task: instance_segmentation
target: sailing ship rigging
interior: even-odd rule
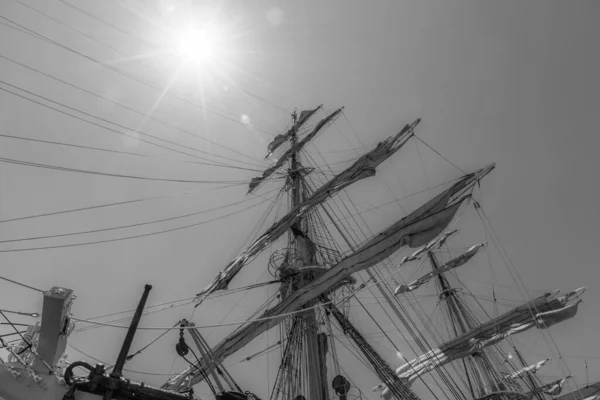
[[[248,195],[253,195],[277,173],[285,176],[283,191],[289,194],[289,211],[255,239],[216,276],[212,283],[197,293],[194,307],[201,309],[204,301],[216,292],[226,290],[242,269],[275,244],[283,241],[285,245],[271,254],[267,267],[279,287],[277,304],[249,320],[213,347],[209,346],[194,324],[184,320],[176,324],[181,333],[175,351],[191,365],[172,377],[158,389],[130,382],[123,377],[123,367],[150,288],[145,292],[117,362],[110,373],[105,366],[69,361],[63,357],[67,338],[73,331],[75,320],[69,313],[73,297],[71,289],[55,288],[45,293],[44,308],[40,323],[29,327],[19,344],[8,347],[11,357],[0,366],[0,396],[8,400],[113,398],[192,399],[194,386],[206,382],[218,399],[256,399],[254,394],[241,388],[222,363],[269,329],[279,328],[281,357],[275,381],[269,392],[269,400],[324,400],[368,397],[339,366],[332,326],[336,326],[349,340],[379,382],[374,389],[385,400],[420,399],[413,386],[421,382],[436,399],[441,393],[431,389],[427,376],[437,374],[444,397],[456,399],[540,400],[561,395],[569,376],[544,383],[536,373],[550,362],[550,357],[529,365],[515,347],[521,365],[510,361],[501,345],[520,333],[533,329],[543,330],[574,317],[584,290],[580,288],[561,294],[558,290],[546,293],[499,315],[481,322],[470,308],[463,293],[449,282],[452,274],[477,259],[478,254],[486,250],[486,243],[475,244],[457,256],[443,261],[443,250],[461,233],[455,227],[459,210],[480,209],[481,205],[474,199],[473,190],[495,167],[494,163],[464,175],[422,205],[363,242],[359,242],[344,229],[329,201],[357,182],[374,176],[378,166],[397,153],[413,138],[420,119],[406,125],[397,133],[378,143],[349,166],[319,186],[307,179],[318,168],[302,158],[306,146],[337,120],[344,108],[337,109],[311,127],[309,123],[323,106],[293,114],[292,127],[272,140],[267,147],[267,158],[274,158],[273,165],[249,182]],[[423,353],[395,368],[353,322],[348,305],[366,289],[379,291],[386,304],[385,311],[387,318],[397,317],[396,327],[407,331]],[[404,303],[406,298],[432,282],[436,285],[438,302],[447,322],[448,333],[441,343],[438,337],[425,337]],[[400,283],[400,272],[411,264],[429,264],[430,271],[407,283]],[[589,398],[600,393],[597,383],[558,398],[565,400]],[[393,266],[387,260],[402,249],[418,249]],[[75,367],[88,368],[88,378],[74,376]],[[388,277],[384,277],[374,267],[387,262]],[[385,333],[377,319],[361,304],[378,328]],[[191,336],[198,353],[185,340]]]

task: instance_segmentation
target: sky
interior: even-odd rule
[[[596,208],[598,159],[597,120],[600,60],[596,47],[600,6],[595,1],[356,1],[172,1],[64,1],[2,0],[0,13],[0,147],[0,276],[43,289],[60,286],[75,290],[74,316],[83,319],[134,308],[146,282],[153,285],[149,304],[191,297],[210,282],[258,228],[253,228],[281,181],[274,181],[247,198],[245,182],[269,165],[264,159],[268,142],[290,125],[290,112],[322,105],[327,113],[344,106],[344,115],[307,150],[324,156],[337,172],[345,163],[418,117],[423,118],[416,135],[442,155],[415,140],[381,166],[377,175],[349,189],[370,230],[377,232],[433,194],[405,197],[454,178],[494,161],[498,165],[475,192],[531,296],[552,289],[588,288],[578,315],[568,323],[551,329],[551,336],[578,384],[585,384],[585,359],[591,381],[600,379],[600,357],[595,335],[600,325],[600,279],[595,251],[600,221]],[[241,321],[277,291],[272,287],[222,296],[195,309],[193,320],[199,326]],[[272,331],[230,359],[232,372],[246,388],[266,399],[277,368],[279,351],[245,364],[236,362],[278,341]],[[203,27],[210,20],[222,36],[212,62],[182,66],[171,37],[192,21]],[[128,369],[159,375],[131,375],[156,386],[186,364],[174,356],[175,331],[132,360]],[[125,332],[121,329],[101,328],[73,333],[68,343],[107,363],[115,361]],[[40,312],[41,295],[3,281],[0,292],[1,309]],[[492,257],[497,275],[484,263],[464,270],[475,291],[489,295],[490,281],[511,286],[496,255]],[[241,204],[167,222],[90,234],[14,242],[4,241],[137,224],[216,208],[244,200]],[[194,307],[186,306],[144,316],[141,326],[166,327],[190,316]],[[377,380],[346,353],[344,367],[370,399]],[[231,285],[234,289],[270,279],[263,259],[245,268]],[[214,220],[186,229],[128,240],[40,250],[7,251],[114,239]],[[7,222],[11,219],[109,203],[163,196],[159,199],[85,211]],[[471,208],[459,247],[484,240],[476,215]],[[528,334],[522,343],[529,362],[545,354],[546,341]],[[105,176],[7,163],[7,159],[113,174]],[[141,154],[141,156],[21,140],[14,136]],[[200,330],[213,345],[236,325]],[[153,340],[159,331],[140,331],[133,346],[137,349]],[[179,148],[180,154],[151,144],[147,140],[172,148],[174,142],[200,151]],[[495,286],[507,298],[520,298],[515,288]],[[396,202],[369,212],[363,210],[402,198],[401,209]],[[90,359],[69,347],[70,359]],[[196,182],[133,179],[116,175]],[[358,317],[352,320],[368,331],[369,325]],[[398,364],[393,354],[385,359]],[[209,397],[204,387],[198,395]],[[408,271],[407,280],[419,271]],[[24,316],[13,321],[30,322]]]

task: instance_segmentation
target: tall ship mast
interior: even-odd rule
[[[151,289],[147,284],[116,362],[112,366],[65,358],[66,343],[77,323],[115,326],[112,322],[78,320],[70,314],[74,297],[72,289],[55,287],[44,293],[41,321],[28,327],[15,343],[2,342],[10,357],[0,364],[0,398],[7,400],[134,399],[193,399],[202,384],[219,400],[257,399],[256,389],[268,393],[269,400],[342,400],[380,397],[385,400],[450,399],[494,400],[595,399],[600,395],[600,383],[586,383],[585,387],[570,386],[571,375],[548,381],[537,373],[549,364],[562,362],[549,357],[527,361],[512,339],[528,331],[544,334],[549,328],[575,317],[585,288],[549,291],[500,313],[494,291],[491,310],[484,308],[461,278],[463,269],[480,262],[491,244],[485,240],[457,251],[453,244],[460,239],[462,214],[473,213],[487,220],[474,190],[494,168],[494,163],[461,175],[411,211],[390,222],[377,234],[361,236],[352,231],[352,211],[339,208],[339,199],[353,184],[374,176],[379,165],[406,152],[405,145],[415,138],[420,119],[413,121],[354,160],[347,168],[330,175],[323,174],[306,147],[337,120],[344,108],[337,109],[314,123],[323,106],[293,113],[291,128],[275,136],[266,149],[273,165],[248,183],[248,196],[258,195],[263,185],[284,183],[277,188],[289,207],[269,228],[259,233],[222,270],[209,285],[196,294],[193,306],[201,316],[205,301],[219,292],[225,293],[242,269],[267,252],[268,262],[262,266],[272,277],[266,284],[278,284],[277,295],[230,334],[211,346],[193,321],[177,320],[169,331],[174,352],[190,364],[187,368],[169,378],[160,388],[129,380],[123,367],[135,354],[131,347]],[[275,330],[280,354],[275,378],[265,391],[266,382],[242,384],[225,363],[265,332]],[[339,354],[346,350],[365,366],[359,371],[341,362]],[[435,309],[427,310],[418,292],[434,288]],[[377,313],[365,303],[365,292],[377,299]],[[368,323],[379,335],[376,341],[362,329]],[[352,303],[356,303],[362,312],[357,316],[350,311]],[[266,348],[259,353],[245,357],[247,361],[272,349]],[[381,352],[383,341],[392,352]],[[366,388],[357,380],[370,382],[373,386]]]

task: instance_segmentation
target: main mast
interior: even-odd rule
[[[306,311],[298,317],[303,320],[301,326],[304,326],[304,336],[306,347],[306,360],[308,377],[308,398],[316,400],[327,400],[326,378],[325,371],[321,371],[324,364],[321,359],[324,355],[319,349],[318,326],[315,306],[319,300],[314,299],[305,304]],[[296,150],[291,154],[289,175],[292,183],[292,210],[302,203],[303,197],[302,189],[303,185],[303,176],[300,171],[301,165],[299,161],[299,150]],[[314,256],[309,248],[309,243],[305,240],[299,240],[296,238],[295,243],[298,254],[307,254],[309,259],[304,259],[300,258],[302,264],[300,268],[306,267],[307,262],[314,265]],[[292,150],[296,148],[298,133],[295,128],[291,133],[291,142]],[[301,217],[296,226],[299,231],[303,231],[304,219]],[[297,114],[295,110],[292,115],[293,125],[296,126],[297,122]],[[299,280],[303,280],[301,275]]]

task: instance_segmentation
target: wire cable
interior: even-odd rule
[[[78,109],[37,94],[30,91],[4,81],[0,80],[1,83],[60,106],[112,125],[116,126],[129,132],[134,132],[141,135],[153,138],[153,139],[190,150],[210,155],[214,157],[222,158],[227,160],[263,168],[263,165],[257,165],[223,156],[212,154],[206,151],[179,144],[175,142],[152,135],[142,131],[116,123],[107,119],[96,116]],[[134,138],[136,140],[182,154],[201,159],[214,162],[214,160],[207,159],[199,156],[191,154],[140,138],[139,138],[116,129],[111,128],[67,112],[19,94],[5,88],[0,87],[0,90],[58,112],[73,118],[121,135]]]
[[[2,310],[0,310],[0,314],[11,326],[20,337],[23,342],[26,343],[29,348],[33,347],[32,346],[32,344],[28,341],[26,339],[23,335],[16,327],[12,322],[5,314]]]
[[[27,316],[31,317],[36,318],[40,316],[38,313],[33,313],[18,311],[12,310],[0,309],[0,311],[5,312],[3,313],[14,314],[23,316]]]
[[[18,335],[22,337],[23,334],[27,332],[25,331],[18,331],[16,332],[5,334],[0,335],[0,338],[8,337]],[[8,346],[1,346],[0,348],[3,348]]]
[[[111,177],[115,177],[133,179],[154,181],[201,184],[221,184],[226,183],[245,184],[245,181],[226,181],[194,180],[174,179],[147,177],[130,175],[107,173],[90,170],[78,169],[31,162],[0,157],[0,162],[8,163],[26,166],[42,168],[77,173]]]
[[[0,240],[0,243],[8,243],[53,238],[70,236],[84,234],[88,234],[123,229],[141,226],[158,223],[165,222],[188,217],[202,214],[226,208],[253,200],[252,198],[245,198],[247,199],[225,205],[178,216],[149,221],[138,223],[106,228],[92,230],[49,235],[6,240]]]
[[[31,10],[71,30],[91,40],[116,52],[121,55],[126,57],[131,58],[131,56],[123,52],[119,49],[115,47],[101,41],[86,33],[71,26],[32,6],[27,4],[20,0],[12,0]],[[147,64],[142,61],[138,59],[133,59],[140,64],[147,68],[152,69],[160,74],[161,72],[155,67],[151,65]]]
[[[42,290],[25,284],[21,283],[5,277],[0,276],[0,280],[3,280],[14,284],[19,286],[33,290],[41,293],[45,293],[46,292]]]
[[[340,299],[323,302],[318,303],[311,307],[303,308],[300,310],[280,314],[270,317],[264,317],[235,322],[223,323],[211,325],[206,325],[190,327],[179,327],[175,328],[165,327],[137,327],[141,330],[164,330],[168,329],[170,330],[189,329],[212,328],[227,326],[242,325],[247,323],[264,321],[301,313],[329,304],[338,303],[338,304],[352,297],[356,296],[357,293],[376,285],[379,282],[375,282],[367,285],[370,280],[365,280],[365,286],[347,295]],[[94,325],[112,327],[117,328],[128,329],[128,326],[100,322],[87,319],[81,319],[72,317],[72,320],[84,323],[88,323]],[[387,276],[386,279],[390,278],[392,275],[396,275],[403,270],[399,267],[395,272]]]
[[[119,238],[87,242],[70,244],[59,245],[28,248],[16,249],[0,250],[0,253],[31,251],[44,250],[62,248],[77,247],[81,246],[122,241],[158,235],[191,228],[215,221],[246,211],[250,209],[264,204],[264,201],[248,207],[228,214],[208,220],[175,228],[157,231],[144,234],[130,236]]]
[[[254,284],[234,289],[225,290],[220,293],[213,293],[207,296],[207,300],[232,294],[238,293],[241,291],[249,290],[281,282],[280,280],[274,280],[265,282]],[[198,298],[197,296],[190,297],[156,304],[144,307],[144,310],[162,306],[175,304],[177,303],[186,302],[186,304],[190,304]],[[93,320],[123,314],[132,313],[137,309],[129,309],[122,311],[114,312],[93,317],[87,318],[87,320]]]
[[[27,216],[10,218],[11,219],[0,220],[0,223],[12,222],[36,218],[58,215],[103,208],[111,207],[121,205],[143,202],[152,201],[185,195],[196,194],[206,191],[206,189],[201,189],[199,190],[189,191],[170,194],[152,197],[130,200],[108,203],[92,206],[83,207],[52,212],[31,215]]]
[[[159,47],[158,46],[125,30],[111,23],[101,19],[94,15],[64,0],[59,0],[62,4],[77,11],[82,14],[114,29],[121,33],[134,38],[152,48],[158,51]]]
[[[136,356],[140,354],[148,348],[167,334],[172,330],[170,329],[164,332],[142,348],[131,354],[126,357],[126,361],[130,361],[132,359]],[[181,324],[177,323],[173,326],[173,328]]]
[[[189,160],[184,160],[161,156],[157,156],[139,153],[129,152],[103,148],[60,142],[38,139],[4,134],[0,134],[0,137],[47,144],[77,148],[85,149],[110,153],[135,156],[147,158],[161,159],[171,161],[201,165],[211,166],[243,170],[257,172],[262,172],[262,170],[257,169],[253,169],[231,165],[211,163]]]
[[[449,163],[461,172],[461,173],[466,174],[466,172],[465,172],[455,164],[447,158],[444,156],[438,151],[431,146],[422,139],[415,135],[415,137],[418,141],[422,143],[437,154],[438,155]]]

